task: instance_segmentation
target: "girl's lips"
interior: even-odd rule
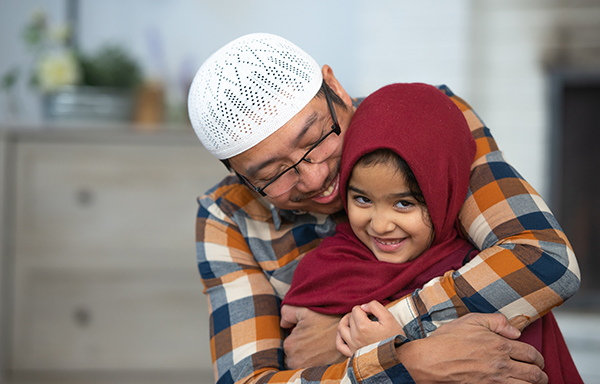
[[[328,204],[336,200],[339,196],[339,180],[340,176],[339,172],[327,189],[320,194],[313,197],[310,199],[320,204]]]
[[[384,252],[393,252],[399,249],[403,244],[406,238],[396,239],[384,239],[371,236],[373,240],[374,245],[379,249]]]

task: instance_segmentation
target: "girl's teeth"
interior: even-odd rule
[[[386,242],[382,240],[378,239],[376,240],[382,244],[387,245],[396,244],[400,242],[402,240],[391,241],[393,242]]]

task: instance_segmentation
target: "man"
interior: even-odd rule
[[[461,109],[477,142],[478,152],[473,163],[469,194],[459,217],[466,234],[482,253],[458,271],[450,271],[411,295],[388,306],[404,330],[409,342],[401,335],[357,351],[352,358],[344,361],[335,349],[334,341],[338,318],[323,316],[299,307],[280,314],[280,302],[287,291],[299,258],[334,232],[335,224],[346,219],[339,194],[338,171],[343,138],[356,105],[335,77],[330,66],[319,67],[311,57],[285,39],[264,33],[240,37],[214,53],[200,68],[189,91],[189,116],[196,132],[205,147],[234,172],[199,200],[197,227],[198,265],[211,308],[211,349],[218,383],[251,382],[281,383],[294,381],[416,382],[547,382],[540,354],[515,340],[519,332],[507,323],[507,317],[520,329],[575,293],[579,285],[579,271],[568,241],[541,198],[503,159],[488,130],[466,103],[445,88],[441,88]],[[470,312],[499,312],[503,314],[462,316]],[[292,329],[288,337],[280,326]]]

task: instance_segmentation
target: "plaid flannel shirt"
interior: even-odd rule
[[[284,365],[283,342],[284,334],[280,327],[280,303],[289,288],[294,270],[301,256],[316,247],[322,239],[334,233],[336,223],[346,219],[343,214],[325,215],[279,210],[256,196],[234,176],[230,175],[199,199],[196,234],[198,266],[209,302],[210,317],[210,344],[215,375],[219,383],[252,382],[287,383],[299,380],[303,382],[412,383],[412,379],[396,355],[395,349],[404,339],[397,336],[361,349],[342,364],[288,371]],[[464,231],[481,252],[461,269],[448,272],[414,293],[387,306],[403,327],[408,339],[424,338],[442,324],[470,312],[501,312],[510,319],[522,315],[533,321],[574,294],[578,289],[580,280],[578,266],[569,243],[548,207],[533,188],[505,161],[488,129],[469,106],[446,87],[440,87],[462,110],[476,140],[477,154],[472,167],[469,192],[459,216]]]

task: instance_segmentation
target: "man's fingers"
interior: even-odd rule
[[[337,316],[333,316],[321,314],[302,307],[292,307],[290,313],[286,313],[291,309],[282,310],[284,316],[287,322],[294,323],[297,319],[297,323],[288,337],[285,338],[283,344],[285,353],[287,358],[286,362],[289,368],[294,369],[307,367],[333,364],[344,360],[342,355],[337,351],[335,341],[338,324],[341,319]]]
[[[286,329],[291,328],[297,323],[292,323],[282,318],[280,322],[280,327]]]
[[[542,370],[543,358],[533,347],[519,341],[509,339],[503,336],[503,332],[515,336],[520,332],[514,332],[508,327],[506,318],[499,314],[469,314],[440,327],[428,337],[401,345],[398,350],[402,355],[403,364],[416,382],[440,382],[449,377],[454,378],[455,382],[504,383],[527,383],[544,384],[548,383],[548,377]],[[441,366],[435,363],[447,359]]]
[[[484,326],[493,332],[510,339],[515,339],[519,338],[521,334],[519,330],[512,326],[510,324],[505,316],[501,314],[489,314],[472,313],[463,317],[467,320],[472,324]]]
[[[280,324],[281,328],[288,329],[286,328],[291,328],[297,324],[299,320],[298,317],[298,312],[300,308],[298,307],[288,305],[284,305],[281,310],[281,319]]]
[[[533,384],[529,381],[525,381],[518,379],[510,378],[504,383],[509,384]],[[549,382],[547,381],[543,381],[541,382],[533,382],[533,383],[534,384],[546,384]]]
[[[513,367],[511,367],[512,379],[508,382],[521,383],[544,384],[548,384],[548,376],[536,365],[529,364],[517,361],[513,361]]]
[[[517,361],[534,364],[541,369],[545,368],[544,367],[544,359],[542,355],[532,346],[528,344],[522,342],[510,340],[511,350],[509,354],[510,358]]]

